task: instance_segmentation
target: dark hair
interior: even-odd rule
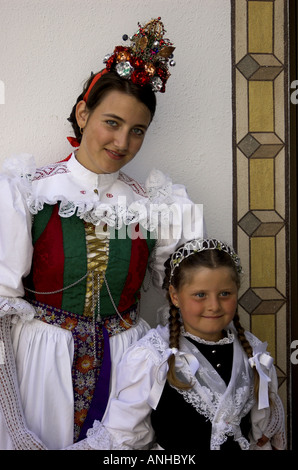
[[[211,269],[215,269],[221,267],[226,267],[230,268],[232,277],[238,288],[240,287],[240,277],[235,264],[233,260],[229,254],[221,250],[213,249],[194,253],[185,259],[174,270],[172,278],[170,278],[171,271],[170,262],[170,257],[165,264],[165,276],[163,286],[167,291],[167,297],[170,305],[169,316],[169,347],[179,349],[179,343],[180,331],[182,324],[180,318],[179,309],[172,302],[169,293],[169,289],[170,283],[177,291],[185,284],[189,282],[193,271],[201,267],[205,267]],[[253,355],[252,348],[244,333],[244,329],[241,324],[238,313],[236,311],[233,321],[237,332],[238,338],[245,352],[249,358]],[[169,368],[167,378],[170,384],[182,389],[189,389],[193,385],[182,382],[176,377],[175,368],[175,356],[171,355],[168,360]],[[257,372],[255,375],[255,392],[257,393],[259,381]]]
[[[92,113],[110,91],[116,90],[132,96],[145,105],[149,110],[151,114],[151,122],[154,116],[156,107],[156,96],[150,85],[146,85],[142,86],[135,84],[130,80],[122,78],[113,70],[102,75],[102,77],[95,83],[90,92],[86,103],[88,110]],[[94,77],[93,73],[86,82],[83,89],[83,92],[79,95],[68,120],[71,124],[78,142],[80,143],[82,136],[76,118],[76,107],[79,101],[83,100],[84,96],[90,85]]]

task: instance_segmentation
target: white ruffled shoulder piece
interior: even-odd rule
[[[15,184],[19,189],[23,189],[23,193],[26,195],[30,194],[32,190],[31,185],[32,178],[36,171],[36,164],[33,155],[24,153],[17,155],[12,155],[11,157],[4,159],[1,170],[1,174]]]
[[[145,185],[145,189],[149,199],[152,203],[159,204],[165,203],[167,204],[171,204],[174,202],[173,195],[173,184],[171,179],[166,175],[159,170],[153,169],[146,180]]]
[[[35,160],[33,155],[25,153],[21,153],[23,154],[13,155],[5,159],[2,165],[2,173],[7,175],[13,178],[15,177],[19,178],[20,177],[24,177],[29,179],[35,174],[36,170],[36,165]]]

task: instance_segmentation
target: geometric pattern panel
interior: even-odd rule
[[[233,242],[241,258],[244,271],[244,275],[239,298],[239,312],[243,325],[262,340],[268,342],[268,348],[274,358],[279,380],[279,391],[287,414],[290,410],[289,393],[290,384],[289,375],[290,366],[287,356],[288,318],[288,283],[287,278],[288,266],[287,245],[288,241],[287,186],[287,161],[286,157],[287,139],[286,129],[287,63],[285,38],[287,33],[287,19],[284,0],[233,0],[232,6],[233,42],[233,166],[234,170],[233,185]]]

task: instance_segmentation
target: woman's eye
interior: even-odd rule
[[[116,127],[118,125],[116,121],[112,120],[107,120],[106,123],[111,127]]]
[[[142,129],[138,128],[133,128],[132,131],[133,134],[140,136],[144,135],[144,131]]]

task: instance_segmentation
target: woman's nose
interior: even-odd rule
[[[129,134],[125,129],[121,129],[116,134],[114,143],[117,149],[123,151],[128,149],[129,145]]]

